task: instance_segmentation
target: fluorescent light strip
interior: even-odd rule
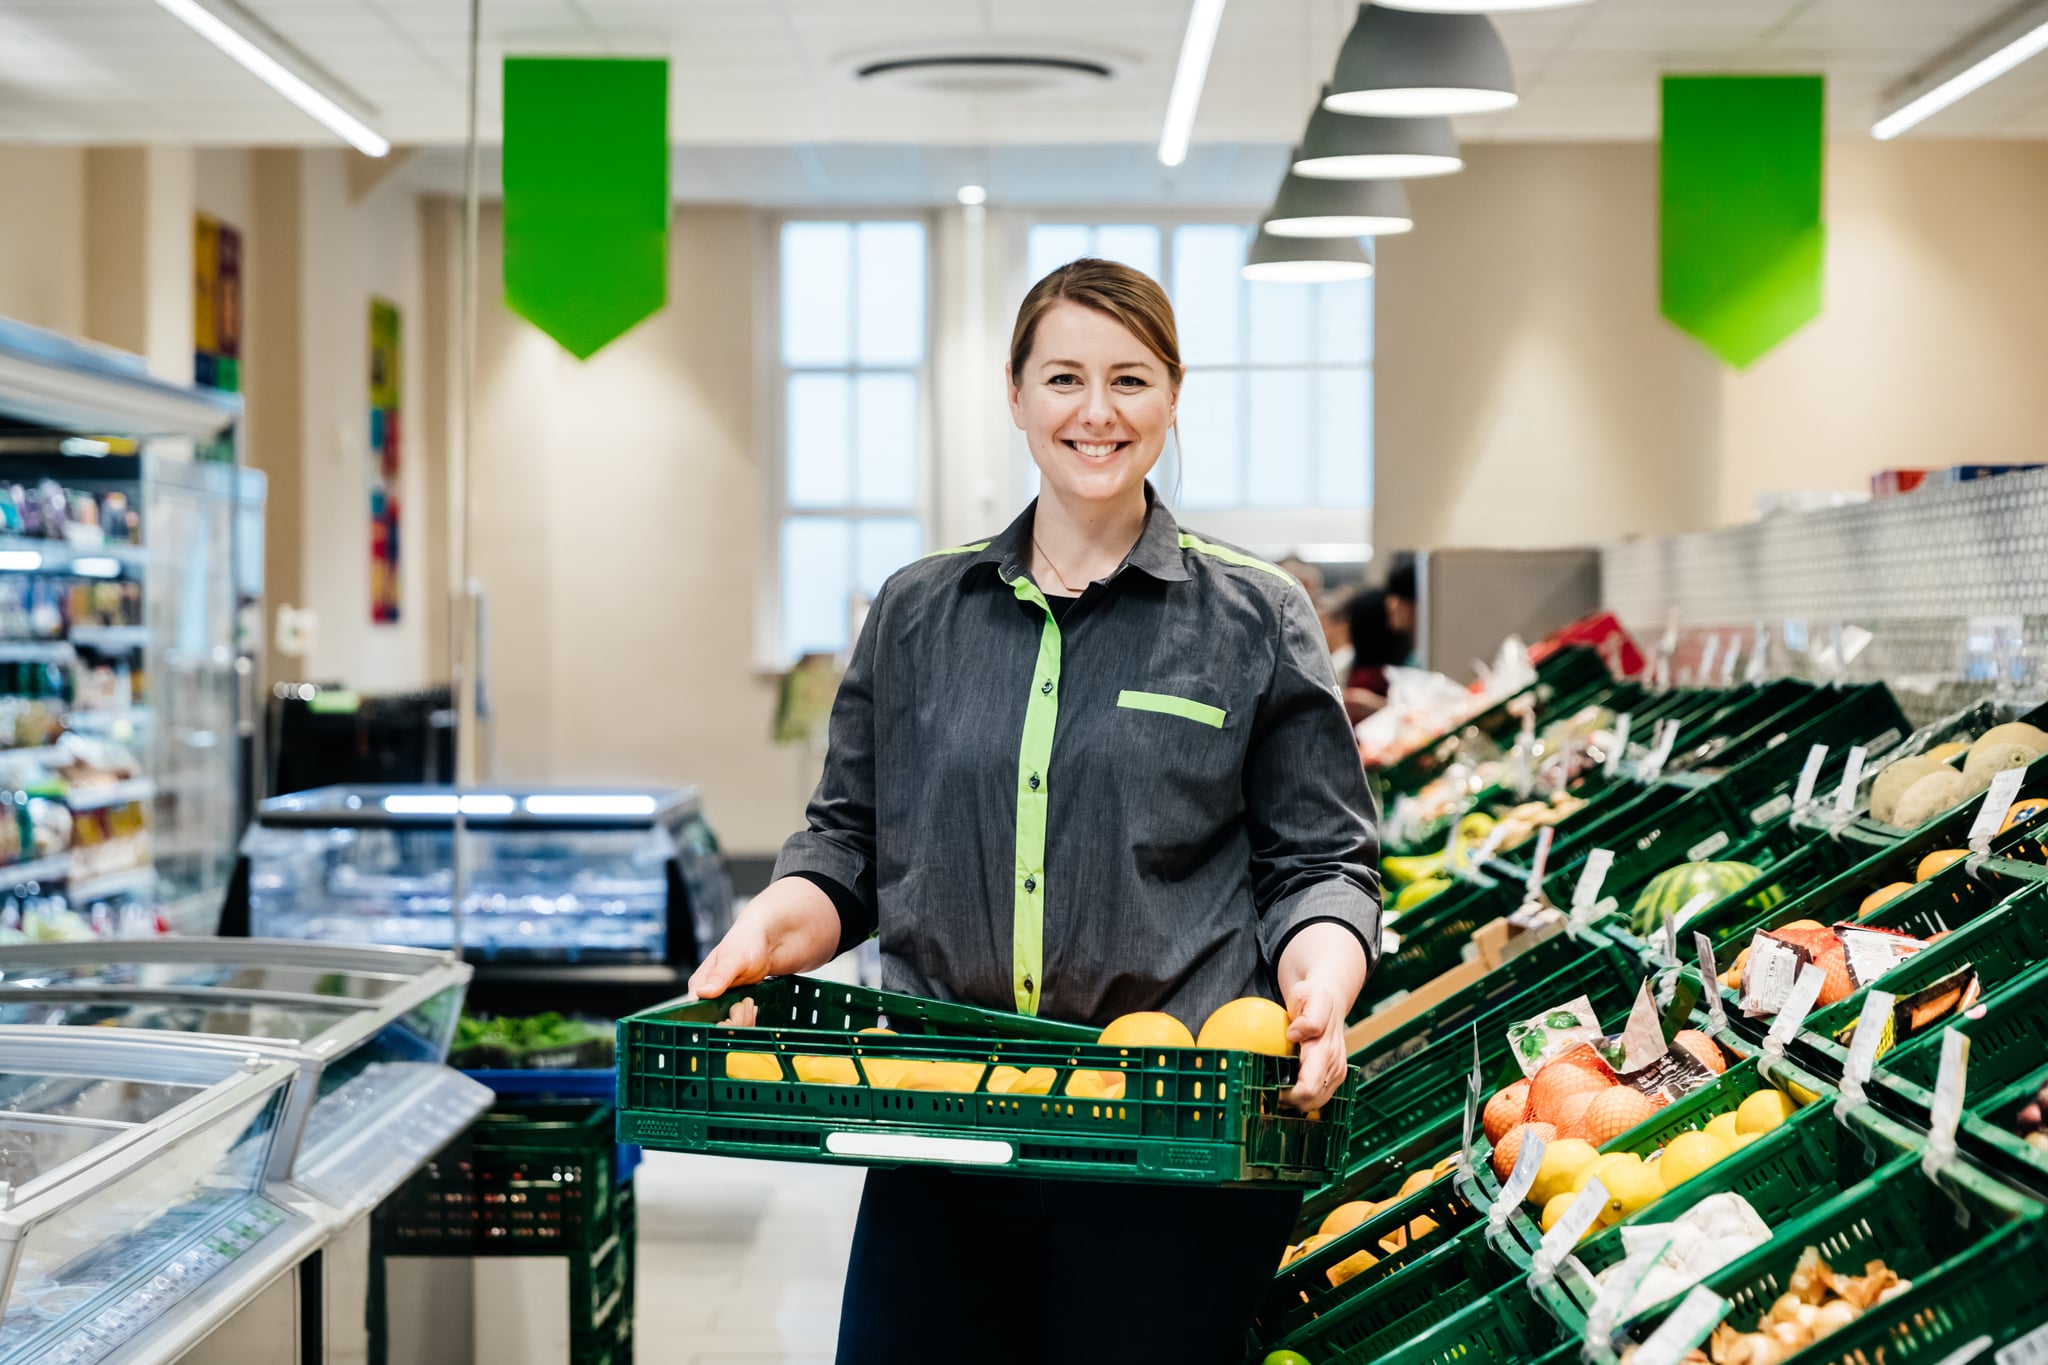
[[[71,571],[78,576],[106,579],[118,578],[122,571],[122,564],[117,558],[102,556],[88,556],[74,559],[71,565]]]
[[[457,809],[457,799],[451,795],[391,795],[382,799],[383,809],[392,814],[409,815],[454,815]]]
[[[2038,25],[1880,119],[1873,125],[1872,132],[1877,141],[1892,139],[2048,48],[2048,18]]]
[[[197,0],[158,0],[159,4],[284,97],[365,155],[381,158],[390,151],[390,142],[270,53],[240,29]]]
[[[539,816],[644,816],[654,813],[656,802],[651,795],[587,795],[557,794],[528,796],[524,801],[527,814]]]
[[[1194,0],[1184,38],[1157,156],[1163,165],[1174,168],[1186,159],[1192,131],[1224,6],[1226,0]]]
[[[31,572],[40,569],[43,563],[43,557],[40,552],[31,550],[0,550],[0,571]]]

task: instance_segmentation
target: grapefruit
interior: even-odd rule
[[[1137,1012],[1120,1016],[1103,1029],[1097,1040],[1100,1045],[1142,1049],[1156,1047],[1192,1047],[1196,1042],[1187,1028],[1177,1018],[1162,1012]]]
[[[1583,1118],[1584,1137],[1596,1145],[1603,1146],[1656,1114],[1659,1106],[1648,1096],[1627,1086],[1614,1086],[1593,1099]]]
[[[1497,1093],[1488,1100],[1482,1115],[1483,1128],[1489,1141],[1497,1144],[1503,1134],[1511,1128],[1527,1120],[1529,1081],[1522,1080],[1515,1082]]]
[[[1892,900],[1912,889],[1914,883],[1894,882],[1884,886],[1866,896],[1859,907],[1857,916],[1858,920],[1867,918]]]
[[[1943,849],[1928,854],[1916,865],[1915,878],[1916,883],[1928,880],[1950,865],[1968,857],[1968,849]]]
[[[1561,1103],[1574,1094],[1603,1091],[1614,1084],[1605,1073],[1561,1058],[1547,1064],[1537,1072],[1530,1085],[1530,1114],[1534,1120],[1560,1128],[1563,1115]]]
[[[1246,1051],[1278,1056],[1294,1056],[1297,1047],[1285,1037],[1289,1022],[1285,1008],[1274,1002],[1260,997],[1245,997],[1228,1002],[1212,1013],[1204,1023],[1196,1040],[1197,1046]]]
[[[1531,1122],[1517,1125],[1509,1130],[1494,1147],[1492,1155],[1493,1168],[1499,1180],[1506,1181],[1512,1173],[1524,1136],[1531,1133],[1548,1143],[1556,1138],[1556,1130],[1551,1124]]]
[[[778,1061],[772,1054],[734,1051],[726,1054],[725,1071],[729,1079],[762,1082],[781,1082],[784,1078]]]
[[[1671,1039],[1672,1045],[1683,1048],[1716,1075],[1725,1072],[1727,1064],[1725,1055],[1717,1044],[1703,1032],[1691,1029],[1683,1029],[1675,1033]]]
[[[811,1084],[842,1085],[857,1085],[861,1083],[859,1072],[851,1058],[837,1057],[797,1056],[793,1063],[798,1081]]]

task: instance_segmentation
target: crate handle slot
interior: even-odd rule
[[[853,1132],[830,1132],[824,1137],[827,1152],[841,1156],[938,1162],[968,1165],[1006,1165],[1014,1161],[1016,1154],[1013,1144],[998,1140],[930,1137],[906,1134]]]

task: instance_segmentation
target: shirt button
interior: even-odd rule
[[[1049,695],[1053,692],[1054,685],[1051,679],[1045,679],[1041,685],[1041,693],[1045,695]]]
[[[1035,892],[1037,884],[1035,878],[1027,877],[1023,884],[1026,893]]]
[[[1031,992],[1035,990],[1035,986],[1031,977],[1025,976],[1023,983],[1024,987],[1027,992]]]
[[[1034,773],[1028,778],[1028,785],[1031,790],[1035,791],[1039,789],[1041,785],[1041,780],[1039,775]]]

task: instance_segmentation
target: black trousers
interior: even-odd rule
[[[1299,1192],[1058,1181],[975,1174],[936,1168],[902,1168],[868,1173],[844,1292],[837,1365],[1046,1365],[1098,1361],[1127,1365],[1242,1365],[1249,1323],[1272,1281],[1302,1202]]]

